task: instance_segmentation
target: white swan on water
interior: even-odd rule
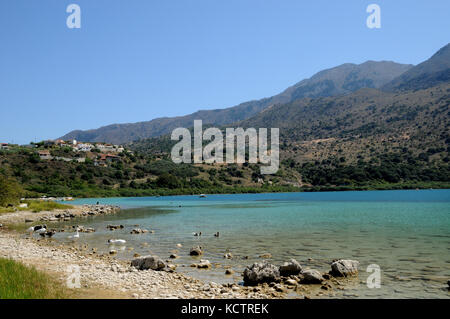
[[[126,240],[122,239],[109,239],[108,242],[110,244],[125,244],[126,242]]]
[[[68,236],[68,238],[75,239],[76,239],[80,237],[79,233],[79,229],[77,227],[76,232],[76,234],[72,236]]]

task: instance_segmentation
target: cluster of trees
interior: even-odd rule
[[[21,196],[30,197],[42,195],[88,197],[161,195],[206,193],[277,191],[289,191],[282,183],[291,177],[300,175],[304,182],[320,188],[335,187],[343,187],[347,189],[357,189],[368,186],[393,184],[439,182],[450,184],[449,157],[441,154],[449,149],[438,145],[414,154],[406,148],[396,153],[386,151],[381,154],[372,154],[369,161],[358,155],[359,162],[348,162],[342,152],[337,156],[318,161],[300,164],[293,159],[284,159],[277,175],[269,177],[271,186],[269,191],[267,183],[252,187],[244,186],[262,180],[267,181],[267,176],[261,175],[259,165],[245,163],[241,166],[233,164],[213,167],[184,164],[175,164],[169,159],[167,154],[153,155],[136,152],[132,154],[123,154],[118,161],[110,163],[107,167],[95,166],[92,160],[86,159],[86,163],[41,160],[35,152],[24,150],[8,153],[0,152],[0,206],[18,203]],[[299,190],[293,187],[289,190]]]
[[[421,154],[417,157],[406,154],[391,153],[381,155],[377,158],[367,162],[360,159],[356,164],[347,164],[343,161],[338,159],[328,159],[321,162],[310,163],[306,163],[297,168],[299,172],[303,177],[305,182],[311,183],[313,185],[365,185],[377,183],[397,183],[409,181],[418,182],[428,182],[433,181],[446,182],[450,182],[450,170],[449,165],[444,163],[433,165],[427,163],[428,157]]]
[[[0,154],[0,161],[3,165],[2,169],[4,174],[14,177],[24,187],[27,197],[39,196],[43,194],[51,196],[101,197],[106,196],[137,196],[141,195],[210,192],[213,188],[217,192],[225,192],[225,187],[238,184],[233,178],[239,178],[244,176],[242,171],[235,165],[228,166],[217,170],[213,168],[207,170],[203,168],[187,164],[175,164],[169,159],[138,153],[134,155],[128,154],[122,156],[120,160],[109,164],[107,167],[95,166],[92,160],[86,159],[86,163],[40,160],[35,152],[24,152]],[[209,172],[209,180],[207,175],[200,177],[200,172]]]
[[[6,177],[0,174],[0,207],[6,207],[10,205],[14,205],[18,204],[23,193],[23,189],[22,188],[17,181],[11,178]]]

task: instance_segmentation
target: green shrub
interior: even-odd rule
[[[19,203],[23,190],[21,186],[13,179],[11,178],[7,178],[1,175],[0,176],[0,206],[7,207],[5,206],[11,205],[15,205]]]
[[[156,183],[159,187],[173,189],[178,188],[180,185],[180,183],[176,176],[171,175],[166,173],[163,173],[162,175],[157,178]]]

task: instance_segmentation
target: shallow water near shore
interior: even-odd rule
[[[103,215],[75,220],[67,224],[77,224],[97,229],[95,233],[82,233],[77,243],[86,243],[102,252],[114,249],[119,251],[117,258],[130,260],[135,252],[142,255],[155,254],[166,260],[173,251],[180,257],[172,261],[178,266],[176,270],[200,279],[221,283],[242,281],[241,273],[246,266],[262,260],[259,256],[265,253],[272,254],[270,262],[278,265],[294,257],[305,267],[315,268],[323,272],[330,270],[330,261],[339,258],[360,260],[360,273],[358,279],[349,280],[344,286],[344,290],[336,290],[331,294],[336,297],[399,298],[448,298],[447,282],[450,278],[450,190],[409,190],[405,191],[381,191],[212,195],[200,199],[199,195],[160,197],[88,199],[77,200],[73,204],[111,204],[120,206],[124,209],[116,215]],[[200,259],[189,256],[189,249],[197,245],[202,246],[205,252],[201,258],[218,265],[209,270],[190,268],[191,264]],[[372,263],[381,267],[381,288],[368,288],[365,281],[370,274],[365,270]],[[127,240],[126,246],[109,247],[106,241],[111,238]],[[70,243],[68,232],[55,234],[54,240]],[[151,233],[133,235],[129,232],[136,227],[155,231]],[[111,231],[106,229],[107,224],[123,224],[125,229]],[[224,275],[227,265],[237,272],[233,277]],[[229,251],[234,255],[233,259],[224,259],[223,254]],[[202,237],[195,237],[192,233],[202,231]],[[215,232],[220,232],[220,237],[213,237]]]

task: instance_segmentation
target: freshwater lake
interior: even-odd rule
[[[123,210],[119,214],[76,220],[70,223],[96,228],[95,233],[81,233],[79,241],[106,253],[111,248],[107,244],[108,238],[125,239],[127,243],[123,250],[118,249],[117,258],[132,259],[134,252],[142,255],[155,254],[164,259],[174,252],[180,257],[172,261],[177,265],[177,272],[182,272],[200,279],[221,283],[242,281],[241,273],[246,266],[262,260],[259,256],[265,253],[272,254],[270,262],[278,265],[294,257],[304,267],[314,268],[324,272],[330,270],[330,262],[334,259],[354,259],[360,261],[360,277],[352,281],[345,290],[335,292],[334,297],[387,298],[450,298],[446,283],[450,278],[450,190],[401,190],[396,191],[375,191],[212,195],[202,198],[197,195],[157,197],[84,199],[76,200],[73,204],[109,204],[121,206]],[[220,265],[209,270],[200,270],[189,267],[199,259],[189,256],[189,249],[197,245],[203,246],[204,254],[201,258]],[[365,271],[370,264],[377,264],[381,269],[381,288],[368,288],[365,282],[370,273]],[[136,235],[129,234],[137,226],[155,232]],[[111,231],[106,229],[107,224],[123,224],[125,229]],[[68,233],[59,233],[54,236],[56,240],[68,241]],[[235,275],[226,276],[224,266],[230,266],[236,271]],[[229,260],[223,258],[224,252],[231,252],[235,258]],[[193,232],[203,232],[201,237],[194,236]],[[220,237],[214,237],[215,232],[220,232]],[[176,247],[179,242],[183,248]]]

